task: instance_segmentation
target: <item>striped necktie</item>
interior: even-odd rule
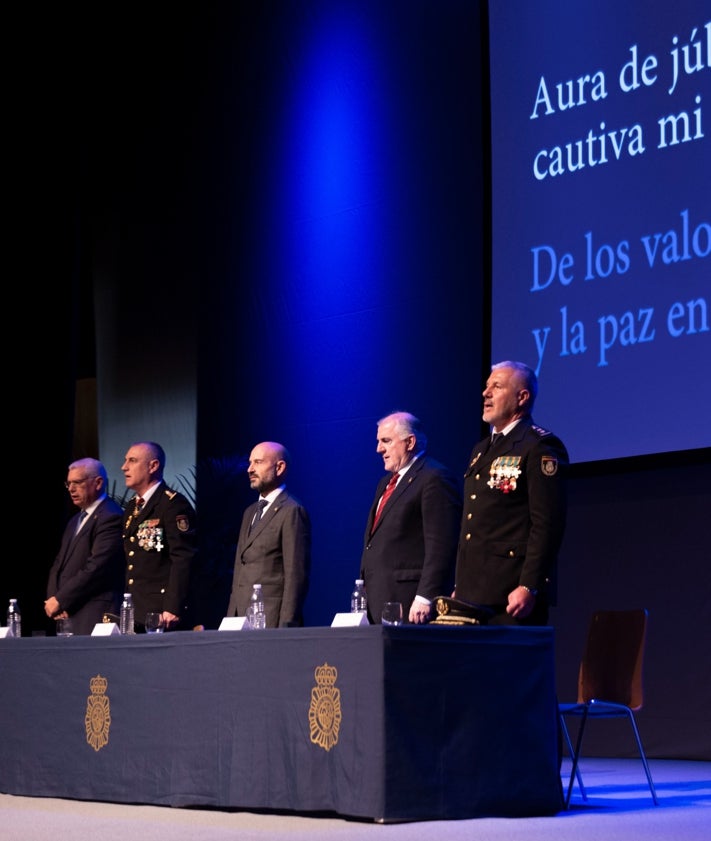
[[[75,535],[79,533],[88,514],[87,510],[82,510],[80,513],[75,532]]]

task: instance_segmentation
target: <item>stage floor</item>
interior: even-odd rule
[[[360,841],[432,841],[433,837],[453,841],[565,841],[643,841],[707,841],[711,824],[711,762],[649,760],[660,806],[654,806],[641,763],[638,759],[615,760],[584,757],[580,763],[588,798],[584,803],[575,787],[570,810],[551,817],[510,818],[486,818],[382,825],[325,815],[262,814],[254,812],[116,804],[0,795],[0,824],[3,841],[40,841],[60,837],[119,837],[131,841],[234,841]],[[566,759],[563,766],[564,779],[570,766]]]

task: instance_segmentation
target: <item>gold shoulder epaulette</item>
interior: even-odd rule
[[[169,489],[166,489],[165,492],[166,496],[171,500],[174,498],[177,492],[173,491]]]

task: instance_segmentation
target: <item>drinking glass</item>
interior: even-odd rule
[[[73,635],[73,631],[72,620],[69,618],[62,619],[58,619],[56,625],[56,635],[60,637],[67,637]]]
[[[145,627],[146,633],[161,633],[164,631],[164,627],[162,617],[162,613],[158,612],[150,612],[146,614]]]
[[[382,625],[403,625],[403,610],[401,602],[384,602],[381,618]]]

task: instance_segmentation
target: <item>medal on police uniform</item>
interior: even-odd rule
[[[159,552],[163,549],[163,528],[159,526],[160,519],[154,519],[152,520],[147,520],[138,525],[137,536],[139,546],[144,550],[149,551],[153,549]]]
[[[487,483],[490,488],[501,491],[506,494],[516,490],[518,478],[521,474],[520,466],[521,456],[502,456],[495,459],[492,463],[490,469],[490,478]]]

